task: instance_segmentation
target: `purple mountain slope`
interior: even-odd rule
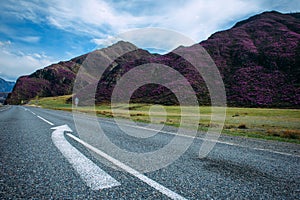
[[[210,54],[223,75],[227,93],[227,98],[229,105],[266,106],[272,106],[276,107],[283,106],[299,106],[300,100],[300,25],[300,13],[292,14],[283,14],[276,12],[268,12],[252,17],[247,20],[237,23],[232,29],[214,34],[207,40],[200,43]]]
[[[238,23],[231,29],[213,34],[210,38],[200,43],[207,51],[213,59],[219,69],[225,85],[228,105],[233,106],[270,107],[287,107],[300,108],[300,13],[290,14],[282,14],[274,11],[260,14]],[[98,84],[96,95],[96,103],[109,102],[113,90],[117,80],[134,67],[151,62],[167,65],[178,71],[189,81],[197,95],[200,104],[205,105],[210,103],[209,93],[202,78],[188,62],[176,54],[171,52],[165,55],[152,54],[147,51],[140,49],[127,42],[120,42],[107,48],[90,53],[73,59],[69,61],[51,65],[28,76],[24,76],[19,78],[12,93],[7,99],[7,103],[18,104],[36,97],[65,95],[72,93],[73,85],[76,74],[87,56],[91,55],[96,56],[104,52],[112,52],[127,48],[130,52],[116,59],[114,63],[106,69]],[[178,104],[178,100],[172,92],[165,87],[154,84],[148,84],[136,90],[131,98],[132,102],[171,104]],[[97,70],[86,74],[86,80],[80,84],[88,86],[91,77],[95,74]],[[194,51],[195,46],[179,48],[182,52],[188,53]],[[173,85],[180,84],[178,80],[174,80],[169,84]],[[104,67],[101,62],[95,62],[99,68]]]

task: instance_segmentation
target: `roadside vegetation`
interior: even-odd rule
[[[300,109],[279,109],[245,108],[238,108],[228,107],[227,111],[225,124],[222,133],[224,134],[248,137],[260,138],[265,139],[291,142],[300,144]],[[68,111],[72,111],[72,103],[67,103],[71,96],[70,94],[65,96],[43,98],[31,100],[28,104],[30,106],[39,106],[44,108]],[[149,111],[151,105],[147,104],[129,104],[130,118],[135,121],[146,122],[150,122]],[[172,126],[179,126],[180,120],[180,106],[163,106],[167,113],[166,124]],[[200,108],[200,113],[199,130],[203,131],[207,130],[209,126],[219,126],[216,124],[210,124],[211,110],[209,106],[204,106]],[[113,117],[110,105],[96,105],[96,111],[97,115],[103,117]],[[114,106],[116,113],[114,117],[127,118],[125,113],[128,108],[125,104],[119,104]],[[81,111],[86,113],[93,112],[93,107],[79,107]],[[160,119],[161,112],[151,112],[159,119]],[[164,123],[164,121],[158,121],[155,123]]]

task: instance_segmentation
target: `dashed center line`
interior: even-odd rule
[[[55,125],[53,123],[49,121],[38,115],[36,116],[45,122],[51,125],[51,126]]]
[[[54,126],[54,123],[53,123],[38,115],[29,109],[23,107],[24,110],[27,111],[31,112],[32,114],[36,116],[40,119],[52,126]]]
[[[30,110],[29,110],[33,115],[37,115],[37,114]]]

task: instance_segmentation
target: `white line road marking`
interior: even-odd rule
[[[282,152],[272,150],[268,149],[258,148],[253,147],[249,147],[242,145],[228,142],[218,141],[213,140],[209,140],[207,141],[216,142],[222,144],[224,144],[232,146],[237,146],[243,148],[247,148],[259,151],[269,152],[271,153],[283,155],[287,156],[300,157],[300,155],[293,154]],[[206,139],[202,139],[200,138],[198,139],[204,140]]]
[[[45,122],[51,125],[51,126],[55,125],[53,123],[45,119],[40,116],[37,115],[37,117],[44,121]]]
[[[300,155],[290,154],[291,153],[280,152],[272,150],[259,148],[253,148],[251,149],[257,150],[269,152],[277,154],[280,154],[288,156],[300,157]]]
[[[124,170],[130,174],[136,177],[150,186],[164,194],[172,199],[185,199],[185,198],[167,188],[151,179],[132,168],[128,166],[116,159],[110,156],[104,152],[96,148],[80,139],[71,134],[67,133],[67,135],[78,142],[83,145],[87,148],[91,150],[101,156],[115,165],[120,168]]]
[[[89,187],[93,190],[98,190],[106,188],[110,188],[121,184],[113,178],[104,171],[97,166],[97,165],[87,158],[74,147],[66,140],[64,135],[64,131],[69,132],[73,131],[66,125],[61,126],[50,128],[56,130],[52,134],[52,140],[55,145],[67,159],[71,163],[73,167],[84,181],[87,185]]]
[[[29,109],[22,107],[25,111],[29,111],[30,112],[34,115],[36,115],[36,113],[35,113]]]
[[[201,140],[206,141],[214,142],[222,144],[224,144],[232,146],[236,146],[244,148],[254,149],[255,150],[268,152],[276,154],[284,155],[287,156],[300,157],[300,155],[293,154],[289,153],[276,151],[268,149],[259,148],[255,148],[249,147],[242,145],[234,143],[221,141],[217,140],[204,139],[204,138],[197,137],[186,135],[181,135],[173,132],[158,130],[150,128],[140,126],[136,126],[125,124],[121,124],[125,126],[134,128],[147,130],[162,133],[179,136],[183,137],[187,137]],[[117,123],[105,120],[101,120],[101,121],[113,124],[115,124]]]
[[[4,106],[4,108],[2,109],[0,109],[0,112],[5,111],[11,108],[11,106]]]

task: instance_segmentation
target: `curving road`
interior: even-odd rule
[[[102,151],[96,144],[92,145],[79,137],[74,124],[72,113],[30,107],[14,106],[0,107],[0,199],[139,199],[300,199],[300,145],[236,137],[222,136],[210,154],[206,158],[200,159],[196,156],[203,141],[201,132],[184,154],[174,162],[166,167],[153,172],[141,173],[128,164],[114,157],[108,152]],[[111,119],[98,118],[99,123],[106,134],[115,145],[132,152],[150,152],[156,149],[164,147],[175,136],[169,133],[176,132],[175,128],[165,126],[164,131],[150,138],[137,140],[133,137],[127,137]],[[150,131],[137,127],[130,127],[136,132]],[[87,126],[91,122],[87,118],[84,122]]]

